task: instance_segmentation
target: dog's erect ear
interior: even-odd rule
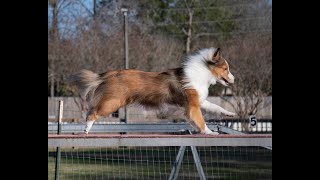
[[[211,61],[215,64],[219,63],[221,61],[220,54],[220,48],[217,48],[212,57]]]
[[[213,60],[216,59],[218,59],[220,56],[220,48],[217,48],[217,49],[213,55]]]

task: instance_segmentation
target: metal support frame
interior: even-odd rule
[[[201,180],[205,180],[206,178],[205,174],[204,173],[203,168],[201,164],[201,162],[199,156],[197,152],[197,150],[195,146],[190,146],[191,148],[194,160],[199,176]]]
[[[180,146],[180,147],[177,157],[176,155],[176,159],[173,164],[170,176],[169,175],[169,180],[176,180],[178,177],[179,172],[181,165],[184,155],[186,147],[187,146]]]
[[[176,180],[178,176],[178,172],[179,173],[182,161],[185,151],[186,147],[185,146],[181,146],[179,150],[179,152],[173,165],[169,179],[170,180]],[[200,159],[195,146],[190,146],[193,156],[194,161],[200,178],[201,180],[205,180],[206,179]],[[188,130],[189,134],[192,134],[190,130]]]
[[[200,178],[200,180],[205,180],[206,178],[204,173],[203,168],[201,164],[201,162],[199,156],[197,152],[197,150],[195,146],[190,146],[190,147],[192,151],[193,156],[196,167]],[[190,130],[188,131],[190,135],[191,134],[192,134]]]
[[[116,134],[111,134],[95,135],[90,134],[86,135],[48,135],[48,147],[55,147],[59,146],[64,147],[104,147],[133,146],[199,146],[272,146],[272,135],[268,134],[260,135],[226,135],[228,134],[212,136],[208,135],[154,135],[148,134],[136,135],[130,134],[126,135]]]

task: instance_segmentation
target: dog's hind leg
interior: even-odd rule
[[[200,106],[200,102],[198,93],[193,89],[187,89],[186,91],[188,99],[188,104],[186,110],[186,116],[193,121],[193,122],[197,127],[200,131],[201,134],[220,134],[216,132],[212,132],[207,126],[201,112]]]
[[[98,104],[95,108],[93,108],[88,112],[86,120],[87,122],[84,132],[87,134],[88,134],[94,122],[101,116],[107,116],[116,111],[125,104],[121,103],[120,104],[121,100],[119,99],[110,99],[108,100],[104,100]]]
[[[89,133],[90,129],[91,129],[94,122],[94,120],[95,122],[98,118],[97,114],[95,110],[91,109],[87,114],[86,120],[87,124],[86,124],[84,132],[87,134]]]

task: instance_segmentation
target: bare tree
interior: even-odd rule
[[[187,32],[183,27],[182,30],[187,37],[186,42],[186,54],[189,54],[190,50],[191,43],[192,37],[192,27],[193,17],[194,11],[190,8],[189,7],[189,6],[185,0],[184,1],[185,5],[188,11],[188,28]]]
[[[65,8],[69,6],[72,2],[71,0],[48,0],[48,4],[51,9],[51,25],[49,29],[48,38],[48,50],[50,46],[51,48],[51,54],[48,53],[48,62],[49,66],[48,69],[48,78],[49,76],[51,86],[50,87],[50,96],[53,97],[54,95],[54,88],[56,72],[55,62],[57,61],[55,56],[53,55],[57,49],[57,46],[59,43],[60,36],[59,31],[59,13]]]
[[[249,115],[254,115],[260,110],[259,108],[265,97],[272,93],[272,59],[271,55],[272,43],[271,36],[261,37],[256,34],[251,35],[243,38],[234,39],[230,42],[223,48],[226,53],[227,58],[231,60],[230,64],[232,72],[236,78],[235,83],[231,88],[233,96],[231,97],[227,97],[223,95],[221,97],[228,102],[233,108],[237,114],[240,119],[247,119]],[[248,130],[249,128],[247,121],[245,121],[243,126],[245,130]],[[234,99],[235,103],[231,100]]]

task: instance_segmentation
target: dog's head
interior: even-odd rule
[[[211,72],[216,79],[216,81],[220,83],[225,86],[227,86],[230,84],[234,83],[234,77],[231,73],[227,61],[222,57],[220,52],[220,48],[217,48],[213,55],[210,62],[209,60],[208,62],[208,66]]]

